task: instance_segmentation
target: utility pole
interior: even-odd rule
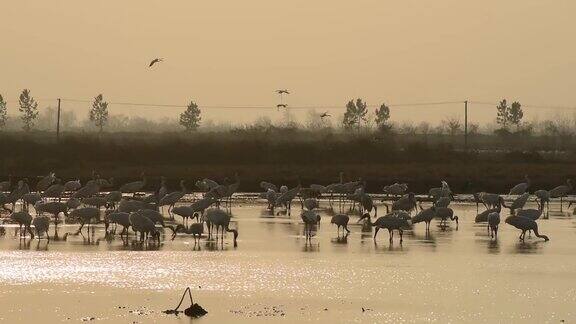
[[[468,100],[464,101],[465,119],[464,124],[464,141],[465,151],[467,151],[468,145]]]
[[[57,135],[57,143],[59,143],[60,133],[60,125],[61,107],[61,100],[60,98],[56,99],[58,100],[57,119],[57,130],[56,128]]]

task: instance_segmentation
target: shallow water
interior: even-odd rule
[[[426,235],[424,224],[417,224],[413,231],[405,232],[403,243],[389,243],[387,231],[380,231],[376,241],[355,222],[359,216],[351,216],[351,235],[339,237],[327,210],[321,209],[322,223],[311,243],[304,240],[299,208],[294,208],[292,215],[271,215],[260,203],[240,203],[233,206],[233,227],[238,228],[240,234],[237,247],[232,244],[232,235],[227,235],[221,243],[202,239],[198,245],[191,236],[180,235],[172,242],[167,234],[161,244],[140,244],[130,237],[129,241],[104,239],[103,227],[98,227],[93,237],[69,236],[66,241],[18,240],[12,227],[7,227],[6,235],[0,238],[0,306],[0,320],[13,323],[40,320],[46,323],[86,321],[140,323],[154,322],[187,323],[191,321],[184,316],[165,315],[161,311],[176,306],[185,287],[191,287],[196,301],[209,311],[208,315],[193,322],[315,321],[334,322],[417,322],[426,321],[449,322],[558,322],[575,320],[576,282],[576,228],[571,212],[550,211],[549,218],[539,220],[540,232],[551,237],[549,243],[532,237],[522,244],[518,240],[519,231],[506,224],[501,225],[498,241],[491,240],[484,225],[474,224],[476,205],[460,204],[452,205],[460,219],[458,229],[453,222],[446,228],[439,227],[437,222],[432,223],[430,235]],[[76,231],[77,225],[59,226],[59,234]]]

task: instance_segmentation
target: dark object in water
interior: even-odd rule
[[[203,316],[207,314],[208,313],[203,307],[198,304],[193,302],[193,298],[192,297],[190,288],[188,287],[185,291],[179,303],[175,309],[162,311],[164,312],[162,313],[169,314],[173,314],[177,315],[182,312],[178,310],[180,307],[186,295],[187,292],[188,294],[190,299],[191,305],[190,307],[184,310],[184,314],[190,317],[194,317],[195,318]]]

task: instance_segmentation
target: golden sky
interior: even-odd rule
[[[0,3],[1,25],[0,93],[12,102],[9,109],[16,110],[14,102],[22,88],[30,88],[42,107],[54,104],[43,99],[60,97],[90,99],[102,92],[109,101],[184,104],[192,99],[201,105],[275,105],[279,101],[274,89],[287,88],[294,92],[286,100],[291,105],[343,105],[352,97],[363,97],[369,104],[461,100],[497,101],[503,97],[531,104],[576,106],[576,1],[491,0],[485,1],[446,0],[411,0],[345,1],[305,0],[279,1],[269,0],[213,1],[174,0],[167,1],[119,0],[80,1],[76,0],[4,0]],[[437,120],[447,115],[461,114],[461,107],[444,107],[392,110],[392,117]],[[276,116],[276,108],[269,110],[204,110],[206,119],[247,121],[265,113]],[[110,106],[112,113],[130,113],[150,116],[175,116],[180,110]],[[471,118],[486,120],[493,118],[495,108],[488,106],[471,107]],[[67,104],[66,109],[74,109],[80,114],[87,110],[88,104]],[[151,70],[146,65],[156,56],[166,60]]]

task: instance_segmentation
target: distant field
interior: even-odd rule
[[[148,175],[151,189],[157,187],[160,174],[168,177],[175,189],[179,179],[186,179],[191,188],[194,181],[206,176],[222,182],[227,176],[231,180],[237,172],[242,180],[241,191],[259,191],[258,183],[263,180],[281,184],[296,185],[299,178],[303,186],[313,183],[326,184],[338,181],[339,172],[344,172],[346,181],[361,178],[366,180],[370,191],[379,192],[383,185],[398,182],[407,182],[413,192],[421,193],[445,179],[458,192],[471,192],[479,190],[505,192],[514,184],[523,180],[524,174],[528,174],[533,182],[533,189],[547,189],[563,183],[570,177],[576,177],[575,155],[569,151],[535,151],[483,147],[479,150],[472,140],[469,152],[464,151],[460,142],[436,139],[425,142],[418,138],[378,137],[371,134],[348,136],[340,134],[305,133],[301,132],[271,133],[230,132],[225,134],[209,133],[194,134],[186,137],[181,134],[106,134],[99,138],[92,134],[65,135],[57,145],[52,135],[31,134],[26,136],[11,134],[0,135],[0,148],[3,153],[0,163],[0,178],[5,179],[9,173],[19,177],[28,177],[33,184],[37,176],[53,171],[66,180],[78,178],[85,180],[90,178],[94,169],[105,178],[114,177],[118,184],[138,178],[143,170]]]

